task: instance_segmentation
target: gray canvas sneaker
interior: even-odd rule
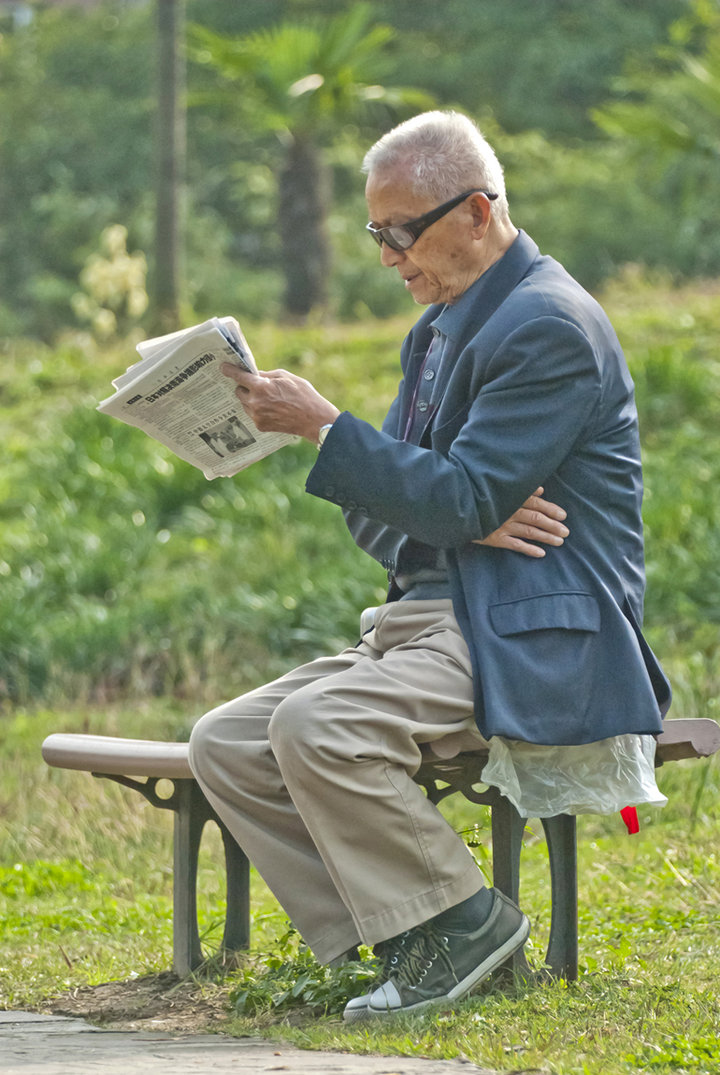
[[[493,904],[489,917],[479,929],[465,933],[452,932],[431,922],[415,927],[399,952],[397,962],[388,972],[386,981],[370,994],[365,1009],[354,1018],[369,1018],[416,1011],[461,999],[523,945],[529,936],[530,928],[528,919],[514,903],[496,889],[492,889]]]
[[[397,936],[375,944],[372,952],[378,957],[378,980],[381,982],[385,981],[398,965],[400,954],[405,944],[411,936],[411,931],[405,931]],[[348,1022],[360,1020],[366,1018],[366,1012],[371,993],[368,993],[352,998],[347,1002],[343,1014],[343,1019]]]

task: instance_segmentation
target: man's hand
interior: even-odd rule
[[[254,373],[249,373],[230,363],[224,363],[221,371],[236,383],[235,393],[260,431],[288,433],[302,436],[315,443],[321,426],[334,422],[341,411],[319,394],[307,380],[284,370]]]
[[[540,486],[511,517],[500,527],[482,540],[476,539],[474,543],[515,551],[531,557],[541,558],[546,555],[545,550],[529,542],[536,541],[555,546],[561,546],[570,532],[562,522],[566,517],[566,512],[559,506],[541,498],[544,488]]]

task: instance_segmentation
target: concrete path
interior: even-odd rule
[[[220,1035],[180,1035],[164,1032],[103,1030],[78,1019],[27,1012],[0,1012],[0,1072],[4,1075],[139,1075],[170,1072],[174,1075],[238,1075],[282,1072],[291,1075],[499,1075],[461,1060],[442,1061],[414,1058],[366,1056],[352,1054],[308,1051],[255,1039],[238,1039]]]

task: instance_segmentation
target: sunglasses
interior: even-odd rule
[[[377,228],[372,223],[366,224],[366,229],[380,247],[384,243],[390,248],[396,251],[404,251],[410,248],[423,232],[430,226],[449,212],[472,194],[481,193],[491,201],[496,200],[499,194],[481,190],[469,190],[442,204],[430,212],[403,224]]]

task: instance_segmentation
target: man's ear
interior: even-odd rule
[[[477,192],[472,195],[468,201],[473,217],[473,228],[477,232],[476,237],[483,238],[489,225],[491,217],[491,204],[489,199],[482,192]]]

